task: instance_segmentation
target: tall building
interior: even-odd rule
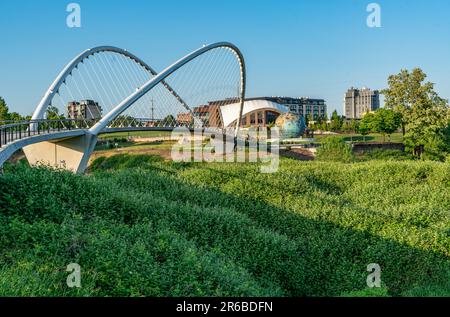
[[[255,99],[262,99],[274,102],[286,106],[290,112],[299,116],[303,116],[305,118],[311,118],[315,120],[321,117],[325,117],[327,113],[327,107],[326,103],[324,99],[314,99],[306,97],[295,98],[291,97],[264,97]]]
[[[102,108],[98,104],[98,103],[92,100],[81,100],[80,102],[74,101],[67,103],[67,114],[68,118],[73,119],[100,119],[102,116]]]
[[[365,113],[371,112],[376,110],[380,107],[379,90],[373,90],[364,87],[361,89],[354,88],[352,87],[346,92],[344,102],[344,114],[347,119],[361,119]]]

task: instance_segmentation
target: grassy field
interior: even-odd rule
[[[192,163],[176,163],[165,161],[157,155],[124,153],[95,159],[89,175],[81,176],[39,168],[31,169],[23,164],[7,168],[4,176],[0,178],[0,295],[73,296],[325,296],[427,296],[450,295],[450,163],[404,161],[400,162],[375,160],[350,164],[326,162],[303,162],[283,158],[277,174],[260,174],[258,164]],[[66,286],[66,265],[76,262],[82,267],[82,288],[72,290]],[[366,285],[367,267],[371,262],[381,265],[382,289],[368,289]]]

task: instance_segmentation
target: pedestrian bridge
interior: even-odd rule
[[[42,163],[80,173],[85,171],[91,154],[95,147],[99,134],[123,131],[150,130],[169,131],[177,127],[226,129],[233,128],[236,137],[240,124],[245,96],[246,76],[243,55],[235,45],[225,42],[221,42],[204,46],[183,57],[158,73],[142,60],[125,50],[108,46],[102,46],[84,51],[67,64],[52,83],[35,109],[31,120],[0,125],[0,167],[18,150],[22,149],[31,165]],[[237,102],[241,105],[239,115],[236,119],[234,127],[225,127],[217,107]],[[67,109],[72,119],[61,118],[58,114],[58,109]],[[49,119],[52,115],[58,119]]]

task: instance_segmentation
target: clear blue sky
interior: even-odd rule
[[[0,95],[6,99],[11,111],[30,114],[50,83],[65,64],[79,52],[89,47],[106,44],[126,48],[160,70],[178,58],[203,44],[219,41],[230,41],[239,46],[245,55],[248,71],[248,96],[284,95],[317,97],[326,99],[330,113],[335,108],[341,113],[344,92],[351,86],[366,86],[376,89],[385,88],[387,76],[405,68],[422,67],[443,98],[450,98],[450,0],[223,0],[137,0],[119,1],[83,0],[74,1],[56,0],[0,0]],[[66,5],[71,2],[80,3],[82,11],[82,28],[72,30],[66,26]],[[380,3],[382,10],[382,28],[368,28],[366,6],[371,2]]]

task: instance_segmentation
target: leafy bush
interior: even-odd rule
[[[22,166],[8,167],[0,183],[0,295],[62,296],[321,296],[450,295],[450,218],[449,211],[450,165],[431,162],[392,162],[374,161],[351,164],[316,162],[300,162],[282,158],[279,172],[275,174],[260,174],[258,164],[178,164],[156,160],[152,157],[120,156],[98,159],[89,176],[79,176],[65,172]],[[69,289],[66,285],[66,265],[75,262],[82,266],[82,289]],[[381,265],[382,290],[366,290],[367,266],[370,262]]]
[[[346,162],[344,163],[353,162],[354,158],[352,151],[351,146],[345,142],[343,138],[339,137],[329,137],[324,139],[321,145],[318,149],[316,159],[323,161]]]
[[[358,291],[354,291],[345,293],[340,296],[342,297],[385,297],[389,296],[388,291],[384,288],[380,287],[382,288],[368,288]]]

